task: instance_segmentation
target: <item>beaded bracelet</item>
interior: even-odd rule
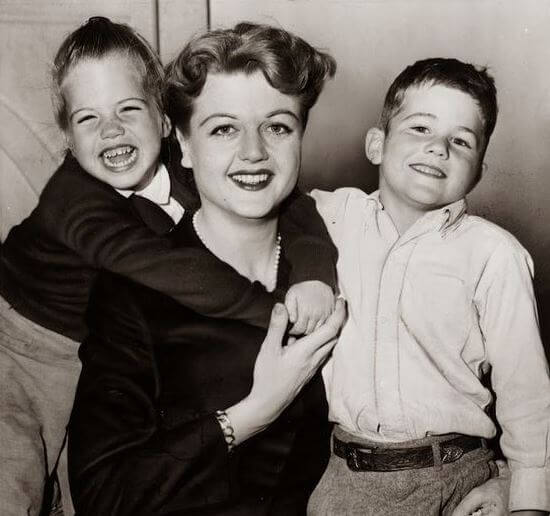
[[[231,424],[231,422],[225,410],[216,410],[216,418],[221,427],[228,450],[229,453],[234,449],[235,445],[234,443],[235,439],[234,429]]]

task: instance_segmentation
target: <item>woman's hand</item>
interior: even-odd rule
[[[336,304],[335,310],[322,326],[309,335],[298,339],[290,338],[286,346],[283,343],[288,323],[288,312],[282,304],[278,304],[274,307],[267,335],[257,356],[253,376],[253,385],[249,395],[240,402],[226,410],[235,434],[235,444],[241,443],[264,429],[275,420],[294,399],[303,387],[312,377],[330,353],[336,342],[336,338],[344,321],[346,312],[343,300],[339,299]]]

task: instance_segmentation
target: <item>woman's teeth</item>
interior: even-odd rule
[[[231,176],[232,180],[247,185],[256,185],[267,181],[270,175],[267,174],[238,174]]]
[[[137,159],[137,152],[136,148],[129,146],[124,146],[102,152],[103,163],[109,168],[117,169],[129,166]]]

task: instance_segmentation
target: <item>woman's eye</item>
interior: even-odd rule
[[[212,135],[225,136],[229,136],[233,134],[236,130],[233,126],[229,125],[221,125],[223,126],[218,126],[214,128],[211,132]]]
[[[413,126],[411,129],[416,132],[423,134],[425,134],[429,132],[429,130],[427,127],[423,126]]]
[[[289,127],[283,124],[270,124],[272,125],[268,126],[268,131],[277,136],[282,135],[290,134],[292,131]]]

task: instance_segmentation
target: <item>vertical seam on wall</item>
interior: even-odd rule
[[[159,0],[154,0],[154,8],[153,12],[155,29],[155,39],[156,49],[159,56],[161,55],[161,51],[160,24]]]
[[[206,0],[206,18],[207,30],[210,31],[211,29],[211,11],[210,0]]]

